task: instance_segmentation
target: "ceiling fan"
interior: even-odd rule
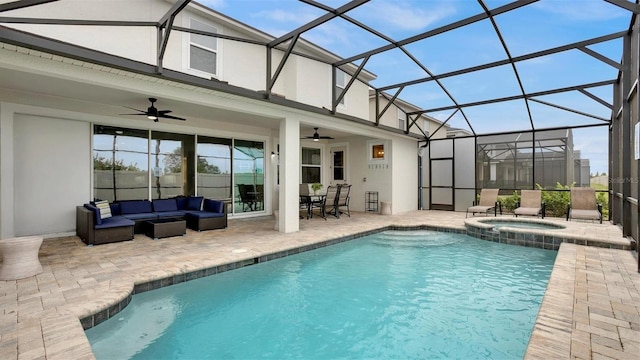
[[[320,136],[318,133],[318,129],[316,126],[314,129],[314,134],[311,136],[307,136],[301,139],[313,139],[313,141],[318,141],[321,139],[333,139],[332,137],[328,136]]]
[[[145,111],[129,107],[128,108],[139,112],[140,113],[126,114],[119,114],[122,115],[142,115],[147,116],[147,118],[155,122],[159,122],[159,118],[164,118],[178,120],[186,120],[185,118],[169,115],[167,115],[173,111],[169,110],[158,110],[153,104],[158,100],[155,98],[148,98],[152,105]]]

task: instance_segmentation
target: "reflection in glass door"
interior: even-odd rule
[[[198,136],[197,147],[197,193],[199,196],[231,202],[232,194],[231,161],[232,143],[231,139],[218,138],[203,136]]]
[[[194,136],[190,135],[160,132],[152,131],[151,136],[150,158],[151,170],[151,199],[165,199],[183,195],[195,195],[195,170],[193,165],[195,153],[194,148]]]
[[[235,189],[234,204],[234,213],[240,213],[262,211],[264,210],[264,142],[241,140],[234,140],[233,153],[233,172]]]

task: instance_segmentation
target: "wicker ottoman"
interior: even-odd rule
[[[0,252],[2,255],[2,264],[0,268],[0,280],[15,280],[30,277],[38,274],[42,272],[42,267],[39,261],[38,253],[43,240],[40,236],[27,236],[0,240]]]

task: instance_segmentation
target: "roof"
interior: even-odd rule
[[[328,63],[360,78],[370,78],[370,88],[417,107],[416,114],[426,114],[450,126],[478,134],[565,127],[608,125],[614,116],[613,93],[622,69],[623,44],[633,17],[640,12],[640,5],[626,0],[587,0],[576,2],[521,0],[510,2],[504,0],[448,1],[399,0],[307,1],[282,0],[265,2],[243,2],[244,11],[227,16],[217,9],[206,8],[220,3],[206,0],[201,4],[185,0],[176,0],[170,11],[157,20],[156,27],[172,27],[171,19],[188,5],[245,30],[248,39],[263,38],[266,47],[277,47],[293,53],[316,52],[308,57]],[[250,7],[259,4],[273,8],[285,8],[298,17],[274,36],[249,23],[248,16],[255,13]],[[0,24],[12,24],[11,10],[29,6],[66,6],[67,1],[35,1],[7,2],[0,6]],[[317,41],[321,33],[337,41]],[[343,38],[347,38],[347,46],[337,46]],[[130,25],[113,21],[111,26]]]

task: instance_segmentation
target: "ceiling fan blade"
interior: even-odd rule
[[[160,118],[164,118],[177,120],[181,120],[185,121],[187,119],[179,117],[170,115],[168,115],[160,113],[158,116]]]
[[[134,108],[126,106],[122,106],[124,107],[128,109],[129,109],[140,112],[140,113],[145,114],[146,114],[146,111],[141,110]]]
[[[146,116],[151,119],[157,122],[157,118],[164,118],[177,120],[181,120],[183,121],[187,119],[171,115],[167,115],[173,111],[171,110],[158,110],[153,104],[158,100],[154,98],[149,98],[150,103],[151,101],[151,106],[148,107],[146,111],[126,106],[123,107],[127,108],[138,112],[140,113],[126,114],[119,114],[122,115],[137,115]]]

